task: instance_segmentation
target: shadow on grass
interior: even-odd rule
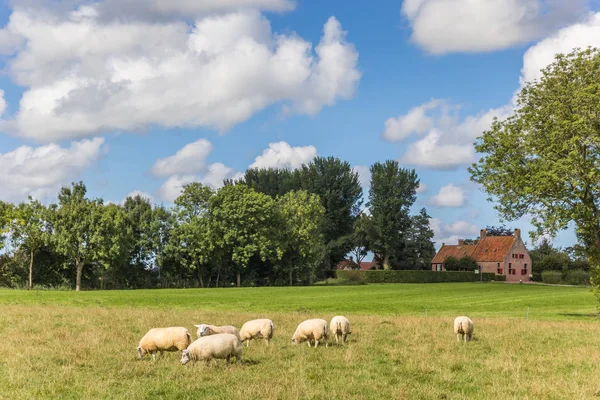
[[[568,317],[587,318],[600,318],[600,314],[596,313],[558,313],[557,315]]]
[[[241,361],[241,365],[246,366],[251,366],[258,365],[261,363],[257,360],[249,359],[244,359]]]

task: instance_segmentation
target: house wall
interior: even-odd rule
[[[532,273],[532,265],[531,258],[523,242],[520,238],[518,237],[513,246],[505,258],[503,274],[507,275],[507,281],[518,282],[522,279],[524,283],[530,281],[529,275]],[[523,258],[512,258],[512,254],[523,254]],[[514,270],[514,274],[509,274],[509,264],[511,265],[511,269]],[[525,269],[525,265],[527,270],[524,275],[522,270]]]

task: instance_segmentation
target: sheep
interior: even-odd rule
[[[454,324],[454,332],[456,335],[457,339],[460,343],[462,337],[466,343],[472,339],[474,328],[473,321],[469,318],[465,316],[460,316],[455,319]]]
[[[351,333],[349,320],[343,316],[336,316],[332,318],[330,325],[330,332],[335,335],[336,343],[338,343],[341,338],[342,344],[346,343],[347,335]]]
[[[219,326],[204,324],[194,325],[197,329],[197,338],[221,333],[228,333],[233,334],[239,338],[239,333],[238,329],[233,326],[229,325]]]
[[[184,365],[191,361],[193,366],[197,360],[204,360],[207,367],[210,365],[210,361],[214,359],[226,359],[228,368],[230,364],[230,360],[232,356],[236,356],[236,364],[241,362],[243,345],[237,336],[229,333],[222,333],[201,337],[196,340],[187,347],[182,353],[181,364]]]
[[[311,340],[315,340],[315,348],[319,345],[319,340],[324,339],[325,345],[328,348],[328,341],[329,327],[326,320],[320,319],[312,319],[310,320],[306,320],[299,324],[292,338],[292,344],[298,344],[307,341],[308,346],[311,347]]]
[[[153,360],[156,360],[156,352],[160,352],[160,358],[164,357],[163,351],[182,351],[187,348],[192,341],[191,335],[185,327],[168,327],[166,328],[154,328],[149,330],[140,341],[137,348],[138,358],[140,360],[148,353],[152,354]]]
[[[267,345],[268,345],[274,334],[274,325],[271,319],[257,319],[256,320],[246,321],[241,328],[239,333],[241,342],[246,342],[247,347],[249,347],[249,343],[251,339],[264,338]]]

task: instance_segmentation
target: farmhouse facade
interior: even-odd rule
[[[521,238],[521,230],[516,228],[512,236],[488,236],[486,230],[482,229],[480,233],[480,238],[476,244],[465,244],[463,240],[459,240],[457,245],[443,245],[432,260],[432,271],[445,271],[444,265],[445,259],[451,256],[458,258],[465,256],[469,256],[473,257],[479,266],[482,272],[488,272],[506,276],[506,281],[511,282],[530,281],[531,267],[531,258]]]

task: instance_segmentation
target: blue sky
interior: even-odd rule
[[[477,186],[469,182],[467,167],[474,159],[472,141],[496,117],[506,117],[512,112],[514,95],[523,80],[536,79],[555,53],[589,45],[600,46],[600,18],[598,2],[581,0],[381,0],[375,5],[357,1],[230,0],[225,8],[220,1],[186,2],[126,0],[17,0],[5,1],[0,9],[0,52],[3,65],[0,134],[0,200],[20,201],[31,195],[51,202],[60,186],[82,178],[91,195],[117,202],[136,190],[169,205],[182,184],[194,180],[217,186],[223,177],[233,177],[252,165],[294,168],[316,154],[348,160],[368,181],[367,167],[378,160],[398,159],[403,166],[416,169],[423,184],[415,208],[427,207],[438,242],[455,243],[459,237],[475,237],[482,226],[499,224],[496,214]],[[559,246],[570,246],[575,239],[571,230],[554,239]],[[528,230],[532,228],[526,219],[508,225]]]

